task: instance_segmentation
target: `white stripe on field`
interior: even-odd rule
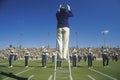
[[[89,78],[93,80],[97,80],[96,79],[89,75],[88,76]]]
[[[52,76],[53,77],[51,74],[48,79],[48,80],[52,80]]]
[[[14,75],[18,75],[28,71],[32,69],[33,69],[35,68],[31,68],[20,72]],[[6,80],[10,78],[11,77],[7,77],[1,80]]]
[[[102,75],[114,80],[119,80],[113,77],[103,73],[94,69],[89,69],[91,70]]]
[[[28,71],[32,69],[33,69],[35,68],[32,68],[25,70],[14,75],[18,75]]]
[[[28,80],[32,80],[30,79],[34,77],[34,75],[31,75],[28,79]]]

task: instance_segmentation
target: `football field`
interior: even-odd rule
[[[8,61],[6,60],[0,60],[0,80],[54,80],[54,63],[53,63],[50,61],[47,62],[47,68],[42,68],[41,65],[41,61],[39,60],[30,60],[29,63],[29,67],[27,68],[24,67],[24,60],[17,60],[13,62],[13,66],[12,68],[8,68]],[[95,60],[97,61],[93,61],[93,68],[89,69],[88,70],[87,63],[87,62],[82,61],[78,63],[77,64],[77,68],[72,68],[71,66],[72,76],[73,80],[120,80],[120,61],[116,62],[112,61],[110,61],[109,66],[109,68],[104,68],[102,65],[102,60]],[[57,80],[68,80],[67,77],[68,77],[68,73],[57,73]],[[65,60],[62,64],[62,68],[63,70],[68,68],[67,63]]]

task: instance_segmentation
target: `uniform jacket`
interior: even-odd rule
[[[69,27],[69,25],[68,21],[69,17],[72,17],[73,15],[71,11],[65,11],[67,12],[63,11],[58,12],[60,11],[58,11],[56,14],[57,20],[57,28]]]

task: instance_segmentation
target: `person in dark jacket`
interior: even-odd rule
[[[74,15],[72,13],[69,5],[67,5],[67,8],[61,5],[60,6],[60,7],[57,12],[56,14],[57,22],[57,39],[58,45],[59,57],[65,59],[67,59],[68,48],[69,40],[69,31],[70,33],[69,22],[68,23],[69,17],[71,17]]]

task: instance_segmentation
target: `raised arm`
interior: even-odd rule
[[[60,12],[60,8],[63,6],[60,4],[58,10],[58,12]]]

